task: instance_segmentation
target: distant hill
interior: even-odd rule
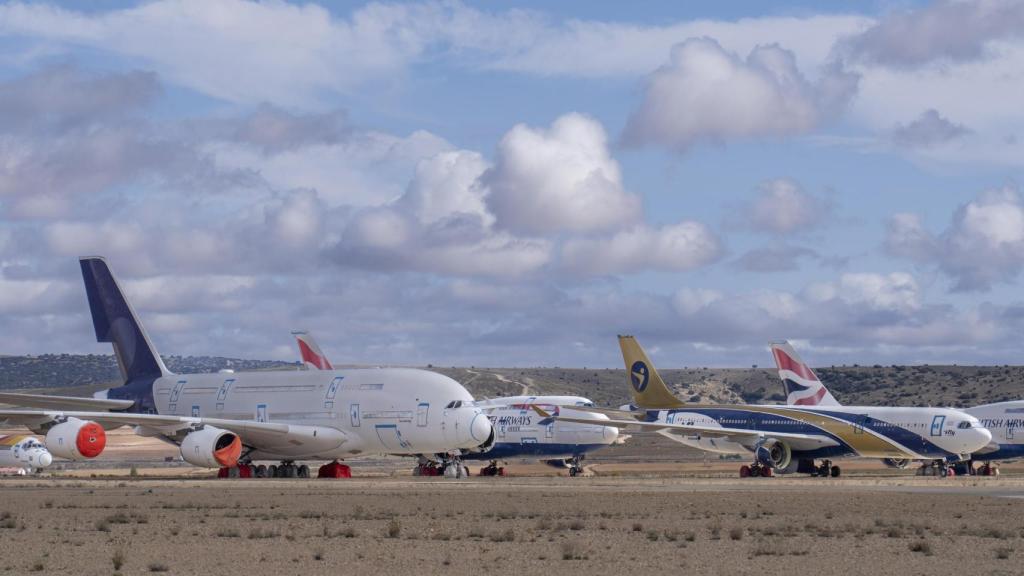
[[[85,387],[101,384],[116,385],[120,379],[120,373],[114,355],[95,355],[47,354],[35,356],[0,356],[0,390]],[[299,363],[202,356],[163,356],[164,362],[171,371],[182,373],[212,373],[222,369],[247,370],[259,370],[289,368],[297,368]]]
[[[998,401],[1024,399],[1024,366],[881,366],[819,367],[816,372],[840,402],[844,404],[966,406]],[[431,370],[447,375],[462,383],[477,397],[493,397],[525,394],[564,394],[584,396],[603,406],[618,406],[630,400],[625,370],[619,369],[552,368],[445,368],[429,366]],[[54,393],[86,394],[98,389],[117,385],[119,374],[115,359],[110,355],[78,355],[59,354],[35,356],[0,356],[0,389],[46,389]],[[660,373],[681,398],[697,403],[784,403],[782,386],[774,369],[758,368],[741,369],[689,368],[685,369],[660,369]],[[298,369],[299,363],[228,358],[167,356],[163,358],[170,369],[179,373],[208,373],[227,368],[239,371]]]

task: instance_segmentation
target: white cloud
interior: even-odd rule
[[[856,61],[895,67],[916,67],[939,61],[954,62],[975,60],[984,57],[995,40],[1024,37],[1024,4],[1018,0],[987,0],[957,1],[943,0],[919,9],[896,12],[883,17],[877,24],[845,41],[842,48],[848,57]]]
[[[587,274],[618,274],[644,270],[683,271],[706,265],[716,260],[722,252],[720,241],[707,227],[697,222],[685,221],[676,224],[655,228],[642,225],[618,232],[609,237],[591,238],[573,238],[566,241],[562,250],[562,263],[570,271]]]
[[[432,224],[460,214],[476,215],[486,227],[494,223],[494,217],[487,209],[484,198],[484,191],[479,181],[489,165],[479,153],[462,150],[445,152],[419,162],[416,168],[415,175],[406,192],[399,202],[406,205],[408,209],[422,224]]]
[[[800,61],[810,73],[826,63],[837,39],[860,32],[874,22],[870,19],[851,15],[809,15],[805,17],[779,17],[745,18],[735,21],[698,20],[651,26],[629,23],[577,20],[554,24],[535,21],[506,36],[510,39],[523,38],[522,42],[510,44],[484,65],[497,69],[544,75],[579,76],[599,78],[618,75],[635,76],[646,74],[663,63],[665,54],[682,39],[706,37],[714,38],[724,47],[732,52],[748,53],[758,46],[782,41],[799,56]]]
[[[497,225],[515,232],[533,233],[574,232],[592,232],[626,227],[637,223],[641,215],[641,199],[624,190],[619,165],[610,155],[606,134],[601,124],[590,117],[574,113],[561,116],[547,129],[537,129],[517,124],[499,142],[495,165],[482,179],[488,189],[487,204],[495,216]]]
[[[948,228],[938,235],[934,235],[925,229],[918,216],[911,214],[898,214],[888,223],[886,247],[891,254],[908,258],[927,264],[934,264],[954,280],[954,289],[963,291],[988,289],[995,283],[1013,281],[1024,267],[1024,204],[1016,190],[1005,188],[982,193],[974,200],[962,206],[955,212]]]
[[[840,113],[856,90],[857,77],[833,67],[825,71],[816,82],[809,81],[798,68],[794,54],[777,45],[759,46],[753,49],[745,60],[723,48],[713,38],[688,39],[672,48],[669,62],[654,72],[647,80],[642,103],[632,114],[624,134],[625,141],[636,145],[658,144],[681,152],[700,142],[719,142],[732,139],[788,136],[808,132]]]
[[[907,311],[916,309],[920,307],[920,300],[919,288],[914,278],[910,274],[897,272],[888,274],[862,273],[851,273],[841,275],[838,283],[837,296],[844,301],[853,304],[862,304],[873,310],[886,310]]]
[[[750,226],[756,230],[777,234],[790,234],[818,227],[827,223],[832,213],[832,203],[826,199],[817,197],[803,190],[798,183],[789,179],[782,178],[765,181],[759,187],[757,195],[746,210],[746,218]]]
[[[893,141],[898,145],[909,147],[931,147],[941,145],[966,135],[971,131],[962,125],[954,123],[943,117],[935,109],[928,109],[913,121],[907,124],[897,124],[893,131]]]

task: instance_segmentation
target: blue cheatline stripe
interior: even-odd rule
[[[696,406],[691,408],[668,410],[671,414],[690,413],[703,415],[712,418],[725,428],[751,429],[752,432],[785,432],[825,436],[836,441],[843,449],[842,454],[835,454],[835,449],[831,450],[833,456],[842,455],[857,456],[858,452],[840,437],[811,423],[798,418],[763,412],[754,409],[732,408],[701,408]],[[872,418],[866,424],[864,428],[915,453],[929,457],[942,458],[954,455],[915,433],[898,426],[881,426],[879,421]],[[802,407],[765,405],[764,409],[775,410],[782,409],[805,413],[809,415],[821,415],[853,425],[861,415],[840,413],[831,411]],[[643,421],[650,422],[657,422],[659,410],[648,410]],[[809,457],[813,453],[820,453],[821,449],[807,452],[794,451],[794,455],[798,454],[802,457]],[[795,424],[767,424],[773,420],[785,420]],[[681,419],[676,419],[676,424],[684,423]]]

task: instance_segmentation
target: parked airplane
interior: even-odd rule
[[[616,427],[562,422],[549,418],[539,419],[531,407],[535,405],[557,413],[560,406],[591,407],[595,404],[588,399],[575,396],[530,396],[522,395],[475,401],[474,406],[484,410],[496,431],[495,443],[489,451],[466,454],[463,458],[469,460],[489,460],[490,464],[482,469],[481,474],[499,474],[503,469],[498,466],[498,461],[514,458],[536,458],[555,465],[568,467],[570,476],[575,476],[583,471],[582,463],[588,453],[619,441],[619,433]],[[330,369],[331,364],[311,335],[305,331],[293,331],[304,365],[311,370]],[[428,458],[423,461],[418,471],[422,473],[433,473],[433,462]],[[607,419],[605,415],[596,414],[597,419]]]
[[[49,451],[35,437],[26,435],[0,436],[0,468],[13,469],[19,474],[33,473],[51,465],[53,458]]]
[[[832,464],[831,459],[855,457],[965,460],[973,452],[988,444],[992,435],[972,416],[961,411],[940,408],[826,407],[755,405],[707,405],[689,404],[677,398],[665,384],[640,346],[632,336],[620,336],[619,340],[630,382],[635,408],[627,412],[606,412],[611,416],[606,425],[655,431],[681,443],[710,452],[752,455],[754,463],[740,467],[740,476],[796,472],[835,476],[840,475],[840,468]],[[563,415],[554,417],[571,422],[594,423],[592,418],[567,417]],[[816,466],[814,459],[825,459],[821,466]]]
[[[992,434],[992,442],[971,454],[970,459],[962,468],[966,473],[974,470],[973,462],[986,462],[1024,457],[1024,433],[1016,433],[1017,428],[1024,430],[1024,401],[1008,401],[960,409],[964,412],[978,418],[982,426]],[[801,360],[789,342],[771,343],[771,347],[787,396],[787,405],[838,406],[839,404],[807,364]],[[910,464],[910,459],[884,459],[884,464],[896,468],[905,468]],[[991,472],[992,466],[983,466],[982,470]]]
[[[46,433],[50,452],[66,458],[85,458],[96,455],[81,448],[91,433],[124,425],[133,426],[139,435],[157,437],[180,446],[181,458],[195,466],[226,469],[232,476],[309,476],[309,467],[295,464],[301,460],[333,460],[352,455],[375,453],[416,455],[428,453],[458,460],[461,453],[486,450],[494,443],[494,430],[482,409],[472,406],[472,396],[456,381],[431,371],[411,369],[359,369],[316,371],[283,371],[177,375],[168,371],[103,258],[91,257],[79,261],[98,342],[111,342],[125,384],[99,393],[94,399],[13,394],[4,394],[0,401],[43,410],[0,409],[0,420],[25,426],[37,433]],[[280,465],[254,466],[253,461],[280,461]]]
[[[979,450],[972,454],[972,461],[979,461],[983,463],[981,469],[983,474],[991,474],[994,469],[990,463],[997,460],[1006,460],[1024,457],[1024,401],[1017,400],[988,404],[962,409],[966,412],[978,418],[981,422],[993,435],[993,439],[988,446]]]

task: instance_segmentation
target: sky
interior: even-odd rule
[[[323,3],[169,0],[144,2],[0,2],[0,354],[109,353],[94,337],[76,258],[83,255],[106,255],[161,353],[294,360],[291,329],[309,329],[335,364],[620,367],[615,334],[635,334],[660,366],[769,366],[768,341],[790,339],[810,364],[1020,364],[1023,360],[1024,189],[1024,1],[816,3],[806,2],[493,2]]]

